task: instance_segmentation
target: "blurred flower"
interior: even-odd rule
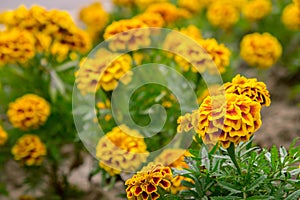
[[[29,134],[27,134],[18,139],[18,140],[12,149],[12,154],[14,155],[14,159],[18,161],[22,161],[20,162],[28,166],[37,165],[41,165],[44,156],[47,154],[45,145],[43,144],[38,136]]]
[[[135,130],[133,130],[124,125],[120,125],[122,126],[115,127],[103,137],[99,139],[96,149],[96,157],[100,160],[99,165],[103,168],[112,176],[120,173],[123,171],[127,172],[131,172],[139,168],[142,162],[145,162],[148,155],[147,147],[141,134]]]
[[[6,131],[1,127],[3,126],[0,126],[0,146],[5,144],[7,140],[8,136]]]
[[[29,195],[23,195],[19,196],[18,200],[35,200],[35,198]]]
[[[110,42],[109,40],[109,45],[110,49],[114,51],[119,50],[136,50],[137,48],[144,47],[148,46],[150,44],[150,40],[149,37],[150,33],[148,29],[146,29],[148,26],[140,20],[136,19],[126,19],[122,20],[116,21],[106,27],[104,35],[104,39],[108,39],[111,38]],[[126,32],[129,31],[131,32]]]
[[[134,17],[134,18],[139,20],[146,24],[149,27],[163,27],[165,22],[164,23],[164,19],[160,16],[162,15],[155,13],[154,13],[147,12],[143,13]]]
[[[103,117],[106,122],[111,120],[109,119],[112,119],[112,116],[110,111],[111,105],[111,103],[107,98],[105,102],[99,102],[98,101],[97,106],[99,109],[100,117]],[[103,111],[105,112],[102,112]],[[102,114],[104,115],[101,115]]]
[[[224,148],[228,148],[232,141],[235,145],[242,141],[248,141],[255,131],[259,129],[261,125],[261,118],[260,114],[261,106],[258,102],[253,101],[248,97],[244,95],[227,94],[225,95],[209,96],[204,100],[199,109],[194,116],[196,116],[196,118],[192,120],[194,129],[199,135],[202,139],[205,144],[214,144],[220,143]]]
[[[116,55],[104,49],[101,49],[96,52],[95,58],[88,58],[84,59],[75,75],[76,77],[76,81],[78,89],[84,94],[88,92],[94,93],[101,87],[106,91],[110,91],[114,89],[118,84],[118,80],[123,76],[129,71],[131,67],[132,61],[131,57],[129,55],[125,54],[121,56],[116,59]],[[112,62],[111,64],[111,60],[115,60]],[[129,79],[130,82],[130,76]]]
[[[196,13],[200,11],[204,6],[201,2],[202,1],[196,0],[188,0],[190,1],[182,0],[178,0],[178,6],[186,9],[192,12],[192,13]]]
[[[243,7],[242,12],[246,19],[250,20],[251,21],[256,21],[261,19],[268,15],[271,12],[272,8],[272,4],[270,0],[249,0]]]
[[[299,1],[294,1],[294,3],[287,5],[284,9],[281,18],[282,21],[287,28],[291,30],[300,30],[300,5]]]
[[[208,20],[213,26],[220,27],[224,29],[228,29],[234,25],[235,24],[236,24],[239,19],[239,12],[235,5],[234,5],[231,3],[229,3],[221,1],[216,1],[211,4],[210,5],[207,10],[207,16]]]
[[[112,0],[113,4],[120,6],[128,6],[129,7],[134,5],[135,1],[136,0],[113,0],[113,2]]]
[[[186,27],[182,27],[180,30],[180,33],[182,33],[195,40],[199,40],[203,38],[202,37],[201,30],[197,27],[194,25],[190,25]]]
[[[142,9],[144,9],[148,7],[152,4],[167,2],[169,2],[169,0],[135,0],[135,2],[136,6],[137,6]]]
[[[211,67],[206,70],[211,74],[220,73],[223,74],[226,70],[225,68],[229,65],[231,52],[224,44],[218,44],[218,42],[213,38],[209,39],[200,40],[200,44],[206,51],[214,62],[217,67],[217,70],[216,67],[212,65],[208,65],[207,67]]]
[[[243,59],[251,66],[256,66],[260,68],[268,68],[275,64],[281,55],[282,51],[282,49],[281,45],[277,39],[275,37],[268,33],[262,33],[264,34],[257,33],[253,33],[245,36],[243,38],[240,45],[240,54]]]
[[[12,30],[8,30],[1,32],[0,30],[0,66],[3,65],[10,63],[24,63],[28,61],[30,59],[34,57],[35,53],[35,41],[32,35],[28,32],[23,30],[15,29],[10,29]]]
[[[159,188],[163,190],[169,190],[171,186],[172,173],[171,169],[160,164],[149,163],[146,167],[142,168],[142,170],[138,172],[125,182],[126,187],[127,198],[130,200],[141,199],[145,200],[151,198],[149,199],[155,200],[157,199],[161,196],[158,192]]]
[[[103,9],[102,5],[98,2],[94,2],[88,6],[81,9],[79,15],[80,20],[81,20],[85,23],[87,27],[87,31],[90,35],[93,40],[97,40],[97,37],[99,37],[99,33],[103,30],[109,19],[109,14]]]
[[[187,164],[185,163],[184,158],[192,155],[187,151],[189,150],[181,149],[165,149],[162,153],[155,158],[154,163],[160,163],[171,168],[175,168],[179,170],[181,170],[185,168],[189,168]],[[183,176],[178,175],[173,177],[171,181],[172,183],[171,190],[172,194],[176,194],[180,191],[188,189],[188,188],[182,185],[181,181],[185,180],[186,181],[192,181],[192,180],[188,178]]]
[[[27,94],[17,99],[13,102],[9,104],[9,108],[7,112],[8,117],[13,126],[22,130],[34,129],[37,128],[45,123],[47,119],[50,114],[50,106],[48,102],[44,99],[34,94]]]
[[[185,115],[181,116],[177,119],[178,126],[177,127],[177,132],[181,133],[183,132],[187,132],[191,130],[192,128],[193,130],[193,119],[195,119],[194,113],[190,114],[192,113],[186,113]]]
[[[224,89],[225,89],[226,93],[233,93],[239,95],[244,95],[248,97],[254,101],[260,103],[262,107],[263,106],[269,106],[271,103],[270,95],[264,82],[258,82],[256,78],[251,78],[247,79],[247,78],[238,74],[232,80],[232,82],[228,82],[223,85]]]

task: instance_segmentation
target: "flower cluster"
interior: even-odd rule
[[[243,7],[242,12],[245,18],[249,20],[250,21],[256,21],[261,19],[268,15],[271,12],[272,8],[272,4],[270,0],[249,0]]]
[[[125,19],[123,20],[116,21],[106,27],[104,35],[103,34],[104,39],[107,39],[112,38],[109,42],[109,48],[114,51],[119,50],[134,50],[140,47],[145,47],[150,44],[150,40],[149,38],[150,32],[146,29],[142,29],[149,27],[139,19]]]
[[[186,132],[194,128],[196,132],[206,144],[215,144],[220,143],[224,148],[228,148],[231,142],[235,144],[235,145],[242,141],[248,141],[255,131],[259,129],[261,125],[261,114],[260,116],[261,105],[269,106],[271,101],[269,93],[264,83],[259,82],[255,79],[248,79],[242,76],[238,75],[231,82],[227,83],[215,90],[211,96],[207,96],[203,101],[198,110],[194,111],[192,114],[188,113],[185,115],[178,118],[178,123],[177,132]]]
[[[281,55],[282,51],[282,49],[281,45],[277,39],[275,37],[268,33],[262,33],[264,34],[257,33],[253,33],[245,36],[243,38],[240,45],[240,54],[241,56],[248,64],[252,66],[256,66],[260,68],[268,68],[275,64]]]
[[[28,166],[36,165],[40,165],[42,162],[44,157],[47,153],[45,145],[42,142],[38,136],[29,134],[27,134],[18,139],[17,143],[13,146],[12,151],[13,156],[14,154],[14,159],[18,161],[22,161],[20,162]]]
[[[185,168],[188,168],[188,166],[184,160],[185,157],[191,156],[191,155],[187,150],[181,149],[165,149],[162,153],[155,158],[154,163],[160,163],[171,168],[175,168],[181,170]],[[192,181],[188,178],[183,176],[178,175],[173,177],[171,181],[172,183],[171,189],[171,193],[174,194],[178,193],[180,191],[188,189],[180,183],[184,180],[187,181]]]
[[[76,81],[78,89],[84,94],[88,92],[94,93],[101,87],[106,91],[110,91],[114,89],[118,84],[118,80],[122,77],[122,82],[126,83],[130,81],[130,73],[125,74],[131,69],[132,59],[129,55],[125,54],[121,56],[116,59],[116,55],[104,49],[99,49],[96,54],[94,58],[88,58],[84,59],[75,75],[76,77]],[[111,60],[115,60],[112,62],[111,64]],[[129,76],[123,76],[126,74]]]
[[[8,136],[7,137],[7,133],[2,127],[1,125],[0,128],[0,146],[5,144],[7,140]]]
[[[79,14],[79,18],[86,24],[87,30],[93,40],[96,40],[99,35],[99,33],[103,30],[109,19],[109,16],[107,12],[103,9],[102,5],[98,2],[94,2],[94,3],[86,7],[82,8]]]
[[[294,3],[289,4],[284,8],[281,19],[284,24],[288,29],[295,30],[300,30],[300,5],[299,1],[294,1]]]
[[[0,66],[10,63],[25,63],[35,55],[35,42],[34,38],[28,31],[16,29],[13,29],[4,31],[0,32]]]
[[[140,167],[141,163],[145,162],[148,155],[147,147],[141,134],[136,131],[131,129],[124,125],[118,126],[120,127],[115,127],[103,137],[99,139],[96,149],[96,157],[100,160],[99,165],[104,169],[112,176],[118,174],[122,172],[132,172]]]
[[[48,102],[44,99],[34,94],[27,94],[17,99],[16,101],[9,104],[9,108],[7,112],[8,117],[13,126],[22,130],[34,129],[37,128],[45,123],[47,119],[50,114],[50,106]]]
[[[127,198],[130,200],[135,200],[139,199],[146,200],[150,198],[150,199],[154,200],[159,199],[160,195],[158,192],[159,187],[160,188],[164,190],[169,190],[171,186],[172,173],[171,169],[160,164],[149,163],[146,167],[142,168],[142,170],[138,172],[125,182],[126,187]]]
[[[43,8],[39,6],[32,6],[29,10],[25,6],[21,6],[15,10],[11,11],[7,11],[0,14],[1,18],[0,23],[4,24],[8,30],[15,28],[26,30],[32,34],[35,39],[35,45],[38,51],[50,53],[57,57],[57,61],[63,61],[69,54],[69,52],[75,52],[86,53],[90,49],[91,45],[90,39],[87,33],[78,28],[73,21],[71,17],[67,12],[56,10],[52,10],[48,11]]]

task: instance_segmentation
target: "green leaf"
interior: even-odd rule
[[[223,188],[229,191],[233,194],[240,193],[242,192],[240,188],[236,185],[234,185],[230,183],[219,181],[218,180],[218,184]]]
[[[276,169],[277,166],[279,161],[278,155],[278,151],[275,145],[273,145],[273,147],[271,149],[271,164],[273,169]]]
[[[234,200],[243,199],[241,197],[235,196],[228,196],[226,197],[222,196],[218,196],[216,197],[212,197],[209,199],[214,200]]]
[[[205,166],[205,168],[209,170],[210,168],[210,162],[208,154],[208,152],[205,146],[203,145],[199,153],[200,153],[199,157],[201,158],[201,164]]]
[[[266,177],[267,176],[263,175],[261,176],[257,179],[250,185],[249,186],[246,191],[250,191],[249,192],[253,190],[261,184],[266,178]]]
[[[284,163],[285,159],[288,154],[285,148],[286,147],[281,146],[279,149],[280,157],[280,162],[283,163]]]
[[[292,193],[288,196],[284,199],[286,200],[295,200],[299,198],[300,196],[300,190],[298,190]]]
[[[255,196],[249,197],[245,200],[271,200],[276,198],[272,196],[262,195],[264,196]]]
[[[0,195],[8,196],[9,194],[6,188],[6,184],[2,183],[0,183]]]

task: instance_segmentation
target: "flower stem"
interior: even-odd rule
[[[227,147],[227,151],[232,161],[237,169],[238,172],[241,176],[241,171],[236,159],[235,152],[235,148],[234,143],[231,142],[230,146],[229,147],[228,149]]]

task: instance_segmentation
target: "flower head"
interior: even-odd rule
[[[160,188],[164,190],[169,190],[171,186],[172,173],[171,169],[160,164],[149,163],[146,167],[142,168],[142,170],[138,172],[125,182],[126,187],[127,198],[130,200],[140,199],[145,200],[149,199],[155,200],[157,199],[161,196],[158,192],[158,188]]]
[[[251,21],[256,21],[261,19],[268,15],[271,12],[272,8],[272,4],[270,0],[249,0],[243,7],[242,12],[246,19],[250,20]]]
[[[230,94],[225,95],[209,96],[204,100],[199,109],[194,116],[193,125],[195,130],[203,140],[204,143],[209,144],[215,144],[220,143],[224,148],[228,148],[231,142],[237,144],[242,141],[248,141],[255,131],[259,129],[261,125],[261,118],[260,114],[261,106],[258,102],[253,101],[248,97],[244,95]]]
[[[2,127],[1,125],[0,128],[0,146],[5,144],[7,140],[8,136],[7,137],[7,133]]]
[[[131,57],[129,55],[125,54],[116,59],[116,55],[104,49],[101,49],[96,52],[95,58],[88,58],[84,59],[79,69],[75,74],[77,86],[80,91],[84,94],[88,92],[94,93],[101,87],[106,91],[110,91],[114,89],[118,84],[118,80],[130,70],[132,61]],[[111,63],[114,58],[115,60]]]
[[[260,68],[268,68],[275,64],[281,55],[282,51],[282,49],[281,45],[277,39],[275,37],[268,33],[262,33],[264,34],[257,33],[253,33],[245,36],[243,38],[240,45],[240,54],[241,56],[248,64],[252,66],[256,66]]]
[[[104,39],[108,39],[111,38],[110,42],[109,40],[109,45],[110,49],[114,51],[119,50],[123,50],[127,49],[130,50],[134,50],[140,47],[144,47],[150,44],[150,39],[149,37],[150,33],[148,29],[145,29],[149,27],[139,19],[125,19],[123,20],[115,21],[111,24],[106,27],[104,35]]]
[[[18,139],[17,143],[13,146],[12,151],[13,156],[14,154],[14,159],[18,161],[22,161],[20,162],[28,166],[36,165],[40,165],[43,161],[43,157],[47,154],[45,145],[42,142],[38,136],[29,134],[27,134]]]
[[[188,0],[190,1],[183,0],[179,0],[178,3],[179,7],[185,8],[186,9],[192,12],[192,13],[196,13],[200,11],[204,6],[202,2],[198,0]]]
[[[136,16],[135,18],[141,21],[147,25],[149,27],[163,27],[165,23],[163,18],[162,18],[160,14],[148,12],[146,12]]]
[[[124,125],[119,126],[121,127],[115,127],[103,137],[99,139],[96,149],[96,157],[100,160],[99,165],[107,171],[111,175],[119,174],[121,171],[130,172],[138,169],[142,162],[145,162],[148,155],[147,147],[141,134],[136,131],[131,129]]]
[[[224,28],[222,29],[227,29],[231,27],[235,24],[236,24],[239,19],[239,12],[236,6],[230,3],[225,2],[221,1],[215,1],[208,7],[207,14],[208,21],[214,26]]]
[[[281,18],[282,21],[287,28],[293,30],[300,30],[300,5],[299,1],[295,1],[295,2],[286,6],[283,11]]]
[[[45,123],[47,119],[50,114],[50,106],[48,102],[44,99],[34,94],[27,94],[17,99],[16,101],[9,104],[9,108],[7,112],[8,117],[13,126],[22,130],[34,129],[37,128]]]
[[[269,106],[271,103],[270,95],[264,82],[258,82],[256,78],[252,78],[248,79],[245,77],[238,74],[232,80],[232,82],[228,82],[224,84],[222,89],[224,88],[226,92],[227,93],[231,93],[239,95],[244,95],[248,97],[254,101],[259,103],[263,106]]]
[[[0,30],[0,66],[3,65],[10,63],[24,63],[28,61],[30,59],[34,57],[35,53],[35,40],[31,34],[27,31],[18,29],[10,29],[12,30],[8,30],[1,32]]]

